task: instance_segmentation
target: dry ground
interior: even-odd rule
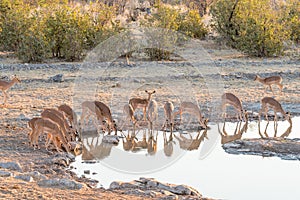
[[[34,151],[28,144],[27,135],[28,131],[27,124],[28,119],[39,115],[44,108],[55,107],[63,103],[72,104],[73,90],[76,85],[76,77],[81,73],[76,70],[72,70],[70,66],[79,64],[69,63],[64,63],[60,65],[56,63],[61,68],[51,68],[49,63],[40,65],[40,69],[24,70],[32,65],[21,65],[14,59],[6,54],[0,56],[1,77],[5,76],[9,77],[14,74],[18,75],[23,83],[14,86],[7,92],[11,95],[8,101],[8,107],[0,107],[0,158],[1,162],[10,161],[17,161],[24,167],[23,171],[39,171],[48,177],[64,177],[78,179],[68,172],[66,174],[63,168],[54,165],[50,166],[42,162],[51,155],[43,149]],[[237,94],[250,109],[257,112],[260,99],[264,96],[264,89],[261,84],[253,81],[253,75],[257,73],[263,75],[278,73],[283,76],[284,80],[283,82],[284,86],[283,94],[279,95],[278,88],[275,89],[275,97],[289,109],[296,115],[300,113],[299,109],[300,67],[300,61],[288,59],[287,57],[275,59],[260,59],[248,58],[237,52],[226,48],[220,48],[209,40],[202,44],[208,51],[211,59],[215,61],[217,66],[216,74],[218,73],[223,78],[225,89],[222,91],[229,91]],[[83,189],[76,191],[68,191],[57,189],[47,189],[38,187],[35,183],[27,183],[12,178],[10,179],[0,178],[0,199],[7,199],[116,199],[145,199],[145,197],[134,197],[111,192],[100,189]],[[119,96],[120,102],[115,101],[111,104],[111,91],[116,90],[120,90],[125,85],[113,79],[106,80],[104,79],[96,79],[99,89],[97,98],[116,107],[124,105],[129,94],[137,90],[135,87],[131,92]],[[191,79],[195,97],[199,104],[204,106],[212,98],[205,89],[201,90],[202,79],[198,77]],[[163,101],[172,97],[172,91],[166,89],[158,86],[155,98],[162,107]],[[61,83],[49,82],[48,78],[57,74],[63,74],[66,80]],[[145,88],[154,86],[142,82],[148,79],[140,80],[135,81],[137,85],[142,84]],[[119,110],[112,110],[114,116],[117,116],[123,111]],[[180,79],[174,79],[174,83],[178,83],[176,87],[180,88],[181,84]],[[116,68],[116,73],[126,69],[120,68]],[[110,72],[109,76],[113,77],[118,75]],[[176,107],[179,100],[175,100]],[[2,96],[0,96],[0,103],[2,100]],[[268,95],[272,95],[269,91]]]

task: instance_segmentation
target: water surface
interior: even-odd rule
[[[275,157],[265,157],[246,155],[231,155],[226,153],[221,146],[221,138],[216,124],[210,124],[210,129],[207,133],[207,137],[200,144],[198,149],[190,150],[192,151],[180,149],[179,141],[175,136],[180,137],[180,133],[175,132],[173,147],[173,152],[172,156],[167,156],[163,150],[164,144],[163,132],[158,131],[157,150],[155,154],[150,152],[145,148],[135,152],[123,150],[122,139],[117,146],[106,146],[102,144],[102,150],[96,149],[96,151],[102,151],[102,153],[93,153],[92,157],[96,158],[97,163],[89,163],[83,162],[83,157],[87,160],[90,158],[83,155],[77,157],[76,162],[72,164],[74,170],[79,176],[83,175],[83,170],[90,170],[91,174],[86,176],[100,181],[101,184],[107,189],[112,181],[131,181],[140,177],[151,177],[163,182],[178,184],[185,184],[195,188],[206,197],[221,199],[286,199],[300,199],[300,192],[298,185],[300,178],[300,170],[299,161],[288,161]],[[243,138],[255,138],[259,137],[256,121],[248,123],[248,131],[243,136]],[[293,128],[288,138],[299,138],[300,133],[299,128],[300,116],[293,118]],[[101,138],[104,136],[99,136],[97,145],[97,138],[88,137],[84,139],[84,143],[87,149],[96,147],[101,145]],[[289,126],[288,121],[279,122],[278,129],[278,135],[282,135]],[[234,123],[226,123],[226,132],[232,135],[237,124]],[[272,135],[273,129],[273,122],[270,122],[268,130],[269,135]],[[141,142],[143,135],[143,131],[138,133],[137,137]],[[190,133],[194,139],[197,136],[198,132]],[[261,126],[262,133],[266,123],[262,121]],[[189,134],[182,134],[183,137],[189,138]],[[169,135],[167,131],[166,136],[167,140]],[[205,133],[201,131],[200,136]]]

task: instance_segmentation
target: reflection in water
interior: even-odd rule
[[[83,144],[82,159],[85,160],[101,160],[109,156],[111,152],[113,146],[116,146],[116,144],[112,143],[103,142],[103,135],[99,136],[96,129],[92,131],[86,132],[85,131],[83,135],[90,135],[90,137],[84,138],[83,139]]]
[[[287,117],[287,121],[289,122],[289,126],[285,132],[280,136],[281,138],[288,137],[292,130],[292,121],[291,117]],[[274,137],[277,137],[278,127],[278,122],[275,116],[274,123],[273,121],[274,125]],[[261,132],[261,123],[259,118],[258,125],[258,132],[262,139],[263,138],[264,138]],[[264,132],[264,135],[267,137],[269,137],[269,134],[267,132],[268,126],[270,122],[268,119]],[[276,114],[274,115],[276,116]],[[267,117],[267,114],[266,115]]]
[[[120,140],[120,144],[111,148],[111,155],[98,163],[92,164],[85,164],[83,161],[88,158],[89,148],[87,142],[92,146],[101,145],[101,134],[97,143],[97,138],[91,136],[84,138],[84,142],[85,152],[76,158],[76,162],[72,163],[73,169],[79,176],[83,175],[85,170],[89,170],[97,175],[84,175],[100,181],[103,186],[107,188],[111,182],[116,180],[125,181],[130,181],[138,178],[142,176],[152,177],[161,181],[180,184],[186,184],[194,187],[203,193],[203,195],[222,199],[256,199],[258,195],[262,199],[272,198],[273,199],[296,199],[300,194],[296,184],[300,177],[299,172],[299,162],[293,161],[286,161],[275,158],[270,158],[255,156],[233,155],[226,153],[219,143],[211,152],[206,159],[199,159],[199,154],[205,146],[207,140],[204,140],[198,150],[190,151],[180,149],[179,142],[174,135],[182,139],[181,135],[190,140],[189,134],[196,139],[199,132],[190,132],[188,135],[177,132],[172,133],[159,131],[157,139],[157,151],[155,156],[146,156],[148,151],[144,148],[136,152],[132,152],[133,139],[136,143],[148,141],[149,133],[148,129],[142,130],[135,132],[131,131],[124,131],[124,137]],[[208,139],[212,140],[213,136],[222,136],[219,141],[230,138],[230,134],[239,135],[234,137],[247,138],[259,138],[257,122],[249,122],[247,126],[245,122],[239,124],[227,122],[224,128],[222,123],[219,124],[219,131],[217,125],[210,124],[210,128],[207,132]],[[294,126],[292,130],[292,123],[278,121],[278,135],[282,134],[282,137],[299,137],[299,125],[300,118],[292,118]],[[262,126],[266,125],[267,121],[261,121]],[[90,155],[92,159],[97,159],[95,155]],[[202,130],[198,138],[204,135]],[[182,152],[187,152],[182,156],[178,156]],[[272,135],[273,131],[273,127],[269,131]],[[236,185],[242,179],[242,184]],[[220,162],[222,165],[222,170],[220,170]],[[245,173],[245,171],[251,171],[251,173]],[[278,171],[284,171],[284,173],[278,173]],[[250,193],[246,197],[244,193]],[[256,184],[259,179],[260,184]],[[264,185],[263,190],[261,185]],[[238,187],[239,192],[236,192]],[[269,170],[262,170],[262,168]],[[176,157],[180,159],[174,159]]]
[[[206,138],[208,139],[207,134],[207,129],[205,129],[201,135],[201,131],[198,131],[196,138],[193,138],[191,134],[189,133],[188,132],[189,138],[187,138],[183,135],[181,134],[178,136],[174,135],[174,137],[178,140],[180,148],[184,150],[192,151],[193,150],[197,150],[199,147],[201,142],[205,140],[203,139]]]
[[[242,135],[247,132],[248,126],[248,115],[246,112],[245,117],[246,121],[241,129],[242,121],[240,121],[236,123],[236,127],[233,134],[228,134],[225,128],[226,122],[224,121],[223,127],[222,131],[221,131],[218,123],[217,127],[218,125],[218,131],[221,136],[221,144],[223,144],[234,141],[240,139],[241,139]]]
[[[168,133],[166,130],[160,131],[145,128],[135,131],[135,129],[121,132],[123,134],[122,139],[122,144],[118,145],[103,141],[104,134],[98,135],[96,130],[88,132],[87,131],[82,135],[90,135],[89,137],[83,138],[83,149],[82,160],[101,160],[109,156],[114,146],[116,147],[120,146],[124,152],[138,153],[141,152],[147,153],[144,155],[155,155],[160,148],[166,157],[172,157],[174,149],[177,145],[181,150],[190,151],[199,149],[200,145],[205,139],[209,139],[208,135],[209,129],[195,131],[189,132],[186,134],[179,132],[173,132],[172,127]],[[245,115],[246,121],[244,122],[240,121],[236,123],[235,128],[230,134],[226,128],[226,123],[230,123],[224,121],[222,129],[219,124],[217,124],[217,129],[221,138],[221,144],[228,143],[242,138],[243,135],[247,132],[249,123],[248,118],[248,114]],[[292,130],[292,121],[289,119],[289,127],[282,133],[280,137],[288,137]],[[260,129],[260,122],[258,122],[258,131],[261,136]],[[162,139],[162,143],[158,141]],[[205,121],[206,126],[207,121]],[[269,122],[267,122],[267,126]]]
[[[164,144],[164,153],[167,157],[171,157],[173,153],[173,144],[177,144],[173,141],[173,132],[171,131],[169,135],[169,138],[167,138],[166,133],[166,131],[163,132]]]

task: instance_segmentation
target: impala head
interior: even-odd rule
[[[242,118],[243,118],[245,122],[249,119],[248,118],[247,110],[243,110],[242,108],[241,112],[242,114]]]
[[[147,90],[144,91],[149,95],[149,99],[151,96],[151,95],[155,93],[157,91],[154,90],[151,92]]]
[[[254,81],[258,80],[259,76],[257,74],[254,79]]]
[[[12,80],[17,83],[21,83],[20,79],[15,75],[14,76]]]
[[[291,118],[291,116],[290,112],[286,112],[285,115],[286,113],[285,117],[287,121],[288,119],[288,122]]]

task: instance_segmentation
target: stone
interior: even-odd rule
[[[83,184],[79,183],[76,182],[68,179],[46,179],[48,180],[43,180],[38,182],[37,184],[41,187],[45,187],[56,188],[64,189],[77,190],[83,188]]]
[[[116,189],[120,189],[121,187],[121,182],[115,181],[111,183],[109,187],[109,189],[115,190]]]
[[[0,177],[11,177],[13,174],[11,172],[3,171],[0,170]]]
[[[170,195],[159,198],[159,200],[175,200],[179,199],[178,196],[173,194],[174,195]]]
[[[64,82],[64,78],[63,74],[58,74],[54,76],[49,78],[49,81],[56,82]]]
[[[21,174],[14,177],[16,179],[22,180],[28,182],[33,182],[34,181],[32,177],[28,175]]]
[[[119,143],[119,139],[118,136],[114,135],[105,135],[102,140],[102,142],[107,143],[114,144],[118,144]]]
[[[143,196],[145,195],[145,192],[139,189],[132,189],[125,191],[124,194],[132,195]]]
[[[43,175],[39,172],[37,171],[32,171],[34,172],[30,172],[26,174],[32,177],[34,177],[32,178],[36,181],[40,180],[44,180],[48,178],[47,177]]]
[[[153,198],[157,196],[158,196],[159,193],[154,191],[148,190],[147,189],[144,193],[144,194]]]
[[[57,154],[53,157],[55,158],[52,158],[52,163],[66,167],[67,167],[71,164],[70,163],[75,161],[75,156],[69,153],[65,153],[63,154]]]
[[[84,174],[90,174],[90,170],[84,170]]]
[[[223,149],[228,153],[233,154],[256,155],[266,157],[266,156],[271,157],[275,156],[285,160],[300,160],[300,141],[292,139],[286,138],[254,138],[252,139],[242,139],[233,141],[222,145]]]
[[[151,188],[153,188],[158,186],[158,182],[154,180],[151,180],[147,182],[146,187]]]
[[[23,121],[28,121],[31,119],[27,118],[23,113],[19,115],[18,120]]]
[[[0,162],[0,168],[3,168],[17,171],[22,172],[22,169],[19,163],[17,162]]]

